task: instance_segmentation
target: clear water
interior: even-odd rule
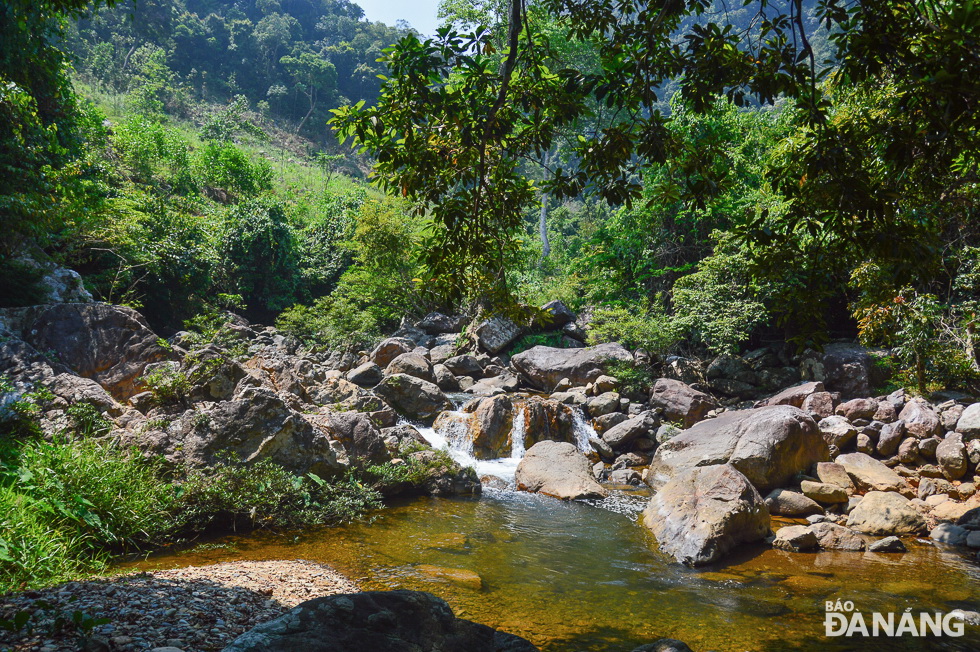
[[[394,505],[376,514],[373,522],[287,535],[262,534],[221,540],[230,547],[156,557],[133,565],[143,569],[196,565],[242,559],[307,559],[326,563],[357,580],[364,589],[404,588],[429,591],[447,600],[459,616],[526,637],[545,652],[624,651],[666,635],[683,640],[695,650],[774,652],[786,651],[923,650],[980,651],[980,628],[968,626],[965,638],[911,638],[869,639],[825,638],[823,625],[826,601],[851,600],[861,612],[980,610],[980,566],[958,552],[911,541],[908,555],[841,552],[795,554],[759,547],[746,547],[720,565],[698,570],[684,568],[658,552],[652,536],[636,521],[649,496],[616,492],[605,500],[569,502],[508,490],[487,489],[481,499],[419,499]],[[524,453],[522,443],[513,444],[510,457],[489,461],[474,459],[462,433],[452,426],[443,431],[419,429],[431,445],[448,450],[457,460],[513,485],[514,470]],[[587,446],[588,430],[580,417],[580,445]],[[511,441],[524,442],[519,429]]]

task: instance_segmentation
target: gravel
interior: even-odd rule
[[[325,565],[303,560],[283,561],[245,561],[132,574],[67,583],[42,590],[0,595],[0,618],[11,620],[20,611],[30,611],[32,631],[23,630],[17,634],[0,630],[0,649],[54,652],[85,650],[114,651],[147,650],[168,647],[188,652],[199,650],[220,650],[240,635],[259,624],[275,618],[302,602],[320,596],[358,591],[356,584]],[[70,621],[76,611],[94,619],[107,618],[110,623],[92,628],[88,641],[80,641],[79,628],[72,625],[55,627],[58,616]]]

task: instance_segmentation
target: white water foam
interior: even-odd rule
[[[572,407],[573,423],[573,430],[576,440],[576,445],[579,451],[584,452],[591,452],[592,448],[589,442],[590,437],[594,437],[598,438],[598,434],[587,420],[585,419],[583,411],[578,407]]]

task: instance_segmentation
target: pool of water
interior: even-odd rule
[[[719,566],[690,570],[659,554],[652,536],[635,521],[647,497],[618,494],[603,501],[570,503],[532,494],[490,489],[479,499],[423,498],[395,505],[376,514],[372,522],[289,535],[260,535],[226,538],[204,549],[151,558],[133,565],[146,569],[195,565],[242,559],[306,559],[324,562],[357,580],[366,589],[404,588],[429,591],[447,600],[459,616],[526,637],[546,652],[623,651],[665,635],[683,640],[697,651],[872,650],[980,650],[980,627],[967,627],[963,638],[827,638],[824,633],[825,601],[849,600],[870,619],[870,612],[980,610],[980,566],[953,550],[911,541],[907,555],[831,552],[796,554],[748,546]]]

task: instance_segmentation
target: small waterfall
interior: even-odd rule
[[[590,452],[592,448],[589,442],[590,437],[598,437],[597,433],[585,417],[581,408],[576,406],[572,406],[573,426],[573,430],[576,440],[575,442],[578,449],[583,452]]]
[[[525,444],[526,427],[525,408],[523,403],[514,404],[513,423],[511,433],[511,458],[518,460],[522,459],[526,453]]]

